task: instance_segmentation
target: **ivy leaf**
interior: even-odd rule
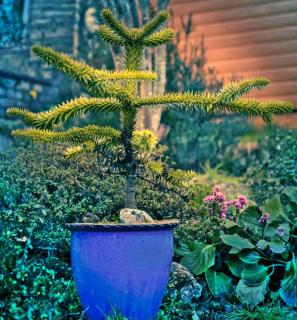
[[[230,292],[232,288],[231,279],[226,274],[222,273],[218,273],[211,268],[206,271],[205,275],[208,286],[212,294],[216,296],[228,293]]]
[[[286,267],[285,276],[283,280],[281,282],[280,295],[284,302],[288,305],[293,307],[297,307],[297,268],[296,264],[295,255],[293,255],[293,259],[291,261],[287,262]]]
[[[269,242],[269,247],[272,252],[278,254],[284,253],[286,251],[286,247],[284,242],[280,240],[277,240]]]
[[[199,275],[205,272],[211,267],[215,264],[215,253],[216,249],[215,245],[207,245],[203,243],[199,242],[195,242],[195,249],[191,252],[183,257],[180,262],[183,265],[188,269],[195,275]]]
[[[252,264],[248,264],[243,270],[241,274],[242,281],[248,286],[256,286],[263,282],[266,278],[268,276],[267,273],[268,267],[262,266],[264,265]]]
[[[254,251],[245,250],[241,252],[240,251],[239,256],[240,260],[248,264],[256,264],[261,258],[261,257],[258,252]]]
[[[257,285],[255,286],[250,286],[246,285],[244,281],[242,280],[239,281],[236,288],[236,293],[238,297],[241,301],[242,303],[250,305],[256,305],[263,301],[267,290],[267,288],[270,278],[268,275],[264,280]]]
[[[229,257],[227,264],[231,273],[235,276],[239,278],[241,277],[241,274],[245,266],[245,264],[236,257]]]
[[[240,250],[245,249],[250,249],[254,248],[254,246],[249,240],[242,237],[236,234],[234,235],[230,235],[224,234],[220,236],[220,237],[224,243],[228,245],[236,248]]]

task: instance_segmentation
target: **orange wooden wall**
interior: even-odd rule
[[[171,0],[171,9],[174,14],[174,27],[180,26],[180,15],[188,16],[191,11],[193,15],[194,31],[191,38],[194,42],[199,40],[203,33],[205,37],[206,54],[209,64],[217,68],[219,76],[223,76],[226,81],[235,75],[243,77],[262,76],[268,77],[272,82],[270,86],[261,92],[257,92],[254,96],[265,98],[276,98],[292,100],[297,108],[297,0]]]

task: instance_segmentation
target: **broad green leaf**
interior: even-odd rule
[[[258,249],[259,248],[261,250],[265,250],[268,246],[268,241],[264,240],[265,239],[261,239],[261,241],[260,239],[256,245]]]
[[[245,265],[243,262],[236,257],[232,256],[229,256],[229,258],[227,262],[227,264],[231,273],[235,276],[239,278],[241,277],[242,270],[244,269]]]
[[[284,236],[282,236],[282,238],[284,241],[288,241],[289,240],[289,236],[288,236],[290,232],[290,225],[286,222],[280,224],[279,222],[275,221],[268,225],[265,231],[265,236],[266,240],[268,238],[271,240],[269,241],[279,240],[278,229],[278,228],[282,228],[284,231]]]
[[[179,248],[175,248],[175,253],[181,256],[184,256],[189,254],[193,252],[196,248],[195,242],[193,241],[194,242],[185,243],[181,243],[181,246]]]
[[[224,223],[224,227],[227,229],[229,229],[233,227],[238,227],[238,224],[233,221],[229,219],[226,219]]]
[[[283,280],[281,282],[280,295],[286,304],[293,307],[297,307],[297,269],[295,257],[293,254],[293,259],[287,263],[286,267],[285,276]]]
[[[262,266],[264,265],[253,264],[249,264],[247,265],[246,265],[241,274],[242,281],[248,286],[256,286],[263,282],[268,275],[267,274],[268,267]]]
[[[239,256],[240,260],[248,264],[256,264],[261,258],[261,257],[258,252],[255,251],[245,250],[241,252],[240,251]]]
[[[220,237],[224,243],[228,245],[236,248],[240,250],[245,249],[250,249],[254,248],[254,246],[249,240],[242,237],[236,234],[234,235],[230,235],[224,234],[220,236]]]
[[[279,222],[277,221],[275,221],[271,223],[265,228],[265,232],[264,234],[265,238],[267,238],[271,239],[276,237],[277,231],[277,227],[279,226]]]
[[[257,235],[262,233],[262,227],[259,223],[259,218],[261,217],[261,213],[258,208],[254,205],[250,205],[240,212],[238,218],[238,224],[243,228],[253,232],[253,233]]]
[[[229,252],[229,254],[236,254],[240,252],[240,250],[238,248],[232,247]]]
[[[241,301],[242,303],[250,305],[256,305],[262,302],[264,299],[267,289],[268,284],[270,279],[271,278],[267,276],[262,282],[255,286],[249,286],[245,284],[243,280],[240,280],[237,285],[236,289],[236,293],[238,297]]]
[[[180,263],[190,270],[190,271],[196,275],[200,275],[206,271],[215,264],[215,253],[216,249],[215,245],[207,245],[203,243],[196,242],[194,251],[186,255],[181,259]]]
[[[288,186],[283,190],[283,194],[285,194],[289,199],[289,200],[297,205],[297,187],[289,186]]]
[[[262,209],[264,213],[265,212],[268,212],[270,215],[270,222],[277,221],[284,219],[287,220],[289,219],[287,215],[285,206],[283,206],[279,198],[277,197],[276,197],[266,201]]]
[[[286,242],[289,241],[289,236],[291,229],[290,231],[290,227],[289,223],[283,223],[281,224],[277,227],[284,230],[284,235],[280,237]]]
[[[269,242],[269,247],[272,252],[278,254],[284,253],[286,251],[286,247],[284,242],[280,240],[277,240]]]
[[[222,273],[218,273],[211,268],[206,271],[205,275],[208,286],[212,294],[216,296],[228,293],[230,293],[232,288],[231,279],[226,274]]]

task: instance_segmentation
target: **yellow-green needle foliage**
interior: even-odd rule
[[[43,128],[50,129],[55,124],[64,123],[68,120],[81,114],[84,114],[91,111],[104,112],[112,112],[121,110],[122,104],[117,100],[113,98],[89,98],[81,97],[59,105],[46,112],[34,113],[24,109],[13,108],[9,108],[6,112],[10,115],[18,116],[23,119],[26,123],[35,127],[36,128]]]
[[[141,63],[143,51],[146,47],[155,47],[164,45],[173,38],[173,29],[164,27],[168,18],[168,11],[162,11],[140,28],[129,28],[108,10],[104,9],[101,14],[105,24],[101,25],[98,32],[105,41],[112,45],[122,47],[124,54],[124,71],[113,71],[99,70],[80,61],[76,61],[69,56],[46,47],[36,46],[32,48],[33,53],[45,62],[51,65],[58,71],[65,73],[80,83],[91,94],[90,98],[80,97],[54,107],[48,111],[35,113],[25,109],[15,108],[8,109],[8,114],[20,117],[26,123],[33,127],[28,129],[19,129],[12,132],[14,136],[30,138],[35,141],[49,143],[62,142],[71,144],[64,153],[69,158],[84,152],[99,151],[97,147],[114,148],[124,153],[119,164],[126,175],[126,190],[125,207],[130,208],[135,208],[136,173],[138,162],[137,154],[139,151],[148,153],[154,148],[157,142],[155,136],[147,130],[136,132],[135,127],[138,111],[143,108],[180,108],[186,110],[199,109],[206,113],[227,112],[250,116],[261,116],[267,123],[271,122],[273,114],[289,112],[292,107],[291,103],[283,101],[260,101],[241,98],[253,90],[264,89],[270,82],[264,78],[250,79],[232,83],[226,86],[218,94],[192,92],[170,93],[160,96],[139,97],[137,82],[142,81],[156,81],[156,73],[141,70]],[[66,131],[54,131],[55,125],[64,123],[70,119],[91,111],[96,112],[120,112],[121,130],[93,125],[86,126],[82,128],[73,128]]]
[[[94,125],[90,125],[82,128],[78,128],[74,127],[66,131],[59,131],[43,130],[34,128],[22,129],[17,129],[13,131],[13,135],[19,137],[23,137],[30,138],[35,141],[40,142],[50,143],[57,142],[69,142],[77,144],[93,141],[94,143],[98,140],[102,139],[109,140],[114,140],[120,142],[121,133],[120,131],[110,127],[102,127]]]

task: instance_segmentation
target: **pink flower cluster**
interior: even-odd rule
[[[237,210],[241,210],[242,209],[246,206],[248,205],[248,201],[247,197],[243,195],[239,195],[237,199],[231,200],[227,203],[230,205],[234,205],[235,206]]]
[[[270,217],[269,213],[264,213],[260,218],[258,222],[260,223],[258,224],[267,224],[269,222],[270,218]]]
[[[248,205],[248,201],[247,197],[243,195],[239,195],[237,199],[230,200],[226,200],[226,196],[222,193],[220,188],[219,186],[215,186],[212,190],[212,194],[205,197],[203,200],[204,203],[212,205],[218,204],[219,206],[221,219],[225,220],[227,218],[228,212],[229,207],[234,206],[239,211]],[[233,216],[231,215],[228,217],[232,220],[233,220]]]
[[[222,193],[219,186],[215,186],[212,190],[212,194],[207,196],[203,199],[204,203],[219,202],[224,202],[226,198],[225,194]]]

